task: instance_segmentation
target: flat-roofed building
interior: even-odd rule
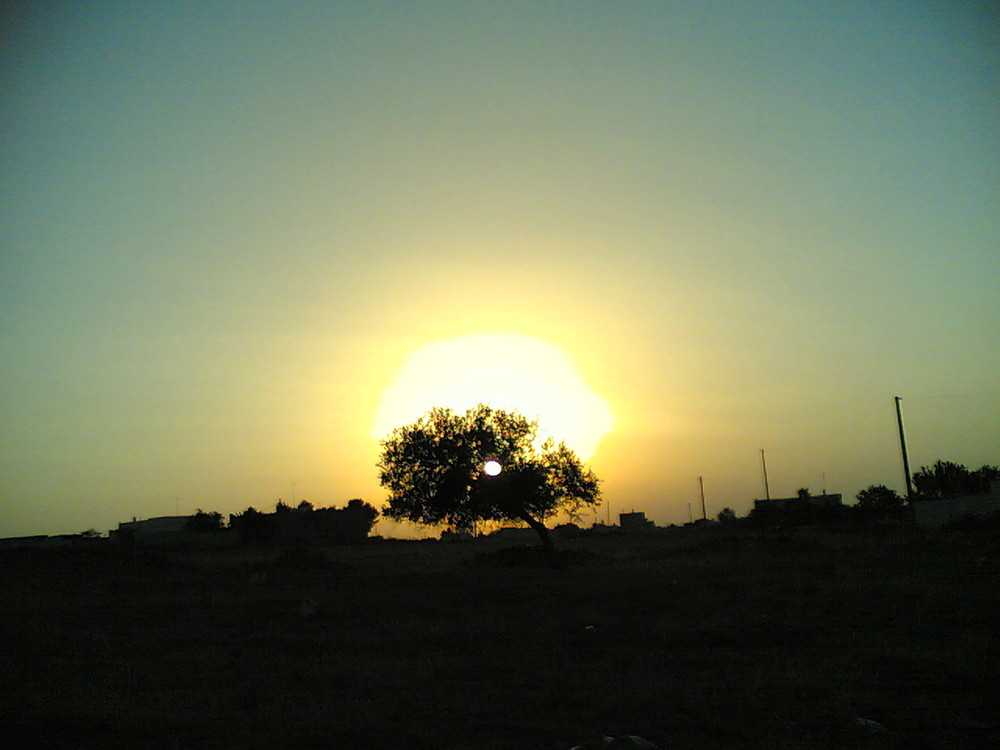
[[[654,528],[654,523],[647,519],[644,512],[634,512],[622,513],[619,514],[619,520],[620,526],[623,531],[629,531],[646,530]]]
[[[931,529],[938,529],[948,524],[963,521],[983,521],[995,516],[1000,516],[1000,479],[990,482],[989,491],[981,494],[938,499],[913,499],[912,504],[915,524]]]
[[[829,494],[823,493],[819,495],[800,496],[784,498],[754,499],[754,509],[769,510],[788,509],[802,506],[827,508],[832,507],[843,506],[842,493]]]

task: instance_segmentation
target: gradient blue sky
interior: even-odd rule
[[[296,495],[325,506],[359,496],[380,506],[371,426],[381,399],[411,355],[435,341],[481,333],[534,337],[560,349],[614,412],[615,424],[592,459],[614,513],[635,508],[662,524],[686,520],[703,474],[710,514],[727,505],[743,515],[762,490],[758,450],[767,449],[772,495],[791,495],[801,486],[853,494],[874,482],[903,488],[892,396],[903,396],[913,467],[942,458],[973,466],[1000,462],[1000,15],[996,2],[295,2],[48,2],[5,13],[0,58],[0,536],[112,528],[120,520],[208,509],[229,513]]]

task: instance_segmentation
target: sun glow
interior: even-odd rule
[[[433,407],[446,407],[462,412],[479,403],[517,411],[527,417],[538,420],[540,437],[564,441],[583,460],[591,460],[600,441],[613,425],[614,419],[609,405],[583,381],[566,354],[556,347],[538,339],[514,335],[478,334],[431,343],[416,351],[401,368],[395,381],[384,393],[372,429],[373,436],[381,440],[397,427],[412,423]]]

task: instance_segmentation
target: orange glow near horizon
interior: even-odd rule
[[[462,412],[479,403],[516,411],[539,422],[539,436],[565,442],[584,461],[589,461],[614,423],[613,413],[608,403],[587,385],[564,352],[552,344],[530,337],[502,334],[477,334],[431,343],[417,350],[404,364],[392,385],[384,392],[372,426],[372,436],[382,440],[396,427],[412,423],[433,407],[445,407]]]

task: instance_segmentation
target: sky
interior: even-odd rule
[[[1000,463],[1000,9],[996,2],[589,2],[106,2],[4,3],[0,72],[0,536],[104,531],[134,517],[271,508],[280,499],[341,506],[354,496],[382,506],[376,465],[388,398],[401,400],[401,423],[439,403],[405,375],[439,351],[442,379],[461,373],[495,388],[498,367],[525,382],[512,398],[564,393],[563,410],[594,417],[587,460],[603,482],[602,520],[636,509],[663,526],[699,515],[701,476],[710,517],[727,505],[743,516],[764,493],[760,450],[764,449],[771,496],[791,496],[801,487],[853,496],[871,483],[904,489],[893,397],[900,395],[912,468],[944,458],[972,467]],[[377,534],[414,533],[381,520]],[[498,341],[495,363],[481,344]]]

